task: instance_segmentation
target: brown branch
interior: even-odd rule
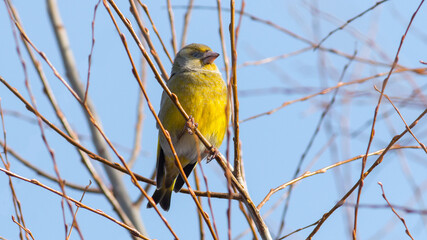
[[[184,20],[183,29],[181,37],[181,48],[185,47],[187,35],[189,23],[190,21],[191,13],[193,6],[194,0],[189,0],[189,2],[187,10],[184,16]]]
[[[380,182],[377,183],[380,185],[382,192],[382,196],[385,200],[393,212],[402,222],[405,228],[405,233],[413,240],[415,240],[414,239],[410,233],[405,221],[404,218],[399,215],[395,210],[386,197],[383,187],[382,183]]]
[[[13,222],[19,226],[19,228],[24,230],[31,238],[31,239],[35,240],[33,235],[31,231],[26,227],[20,223],[18,221],[20,220],[16,221],[14,217],[15,216],[11,216]]]
[[[148,8],[146,5],[141,2],[141,0],[137,0],[140,5],[143,9],[147,16],[151,24],[153,29],[161,44],[163,48],[163,49],[171,63],[173,63],[173,61],[162,39],[151,17],[149,13]],[[168,80],[167,78],[166,80]],[[148,31],[147,32],[148,34]]]
[[[205,235],[203,221],[201,213],[198,210],[197,212],[198,222],[199,226],[200,240],[204,240],[205,239]],[[200,183],[197,168],[194,168],[193,173],[194,171],[194,177],[196,188],[196,190],[200,190]],[[201,202],[201,199],[199,195],[198,197],[198,201]]]
[[[71,50],[66,30],[63,26],[58,7],[55,4],[48,7],[53,29],[57,40],[64,66],[67,72],[68,79],[81,99],[84,97],[84,89],[79,76],[72,50]],[[141,216],[138,210],[132,206],[132,202],[128,193],[121,174],[103,165],[105,171],[111,184],[114,196],[128,219],[130,220],[131,224],[144,234],[147,235]],[[112,159],[106,143],[103,138],[103,133],[100,129],[100,119],[97,115],[93,103],[88,96],[85,103],[76,98],[80,104],[85,115],[86,122],[88,125],[92,135],[92,141],[98,153],[106,159]],[[57,2],[51,0],[52,4]],[[124,222],[127,218],[123,218]]]
[[[297,229],[290,233],[282,237],[277,239],[277,240],[281,240],[286,238],[298,232],[308,228],[314,226],[319,223],[320,220],[317,221],[311,224],[301,228]]]
[[[328,35],[323,38],[318,44],[315,48],[315,49],[319,48],[322,43],[324,42],[332,35],[336,32],[343,29],[349,24],[355,20],[361,17],[365,14],[379,6],[383,3],[389,0],[383,0],[378,2],[377,2],[372,6],[364,11],[360,13],[354,17],[346,21],[346,23],[337,28],[332,31],[328,33]]]
[[[214,229],[217,236],[219,236],[218,231],[216,224],[213,208],[211,198],[208,194],[207,201],[208,199],[208,205],[212,216],[212,220]],[[205,185],[207,191],[209,192],[209,187],[208,180],[203,170],[202,164],[198,164],[199,168],[200,168],[201,172]],[[201,160],[200,155],[200,151],[198,151],[198,162],[202,161]],[[197,140],[198,140],[196,136],[194,136]]]
[[[131,7],[130,9],[135,18],[140,29],[141,34],[143,35],[144,39],[148,46],[150,50],[150,52],[161,72],[163,78],[166,82],[169,78],[168,74],[162,63],[160,58],[159,58],[158,54],[155,49],[154,45],[151,40],[150,35],[148,30],[144,25],[140,17],[134,1],[133,0],[129,0]],[[169,53],[165,50],[165,51],[169,57]],[[160,35],[159,38],[160,40]]]
[[[250,197],[248,192],[247,191],[234,176],[232,173],[233,171],[225,159],[222,155],[223,154],[218,154],[216,158],[217,161],[221,167],[229,176],[231,181],[241,195],[242,199],[246,206],[257,227],[259,233],[264,240],[267,239],[271,239],[271,237],[268,228],[265,223],[263,219],[251,198]]]
[[[231,47],[232,64],[231,71],[231,77],[230,84],[232,89],[233,107],[234,112],[233,113],[233,117],[234,139],[233,137],[234,145],[234,174],[237,180],[243,185],[242,172],[241,160],[240,155],[240,138],[239,115],[239,104],[237,88],[237,73],[236,69],[237,63],[236,36],[235,27],[235,0],[230,0],[231,16],[231,21],[229,26]]]
[[[404,42],[406,36],[418,11],[425,0],[421,0],[420,4],[413,14],[409,23],[402,37],[399,45],[394,59],[393,64],[387,76],[383,81],[380,95],[378,99],[378,102],[375,108],[373,120],[368,144],[365,157],[362,160],[362,164],[360,176],[360,180],[361,184],[358,187],[358,192],[356,200],[356,204],[354,216],[353,239],[356,240],[357,229],[358,209],[358,205],[360,201],[361,193],[363,186],[365,176],[364,174],[366,163],[368,152],[369,154],[370,147],[374,137],[375,131],[376,120],[378,115],[379,108],[381,104],[385,89],[387,85],[389,79],[393,71],[396,66],[399,59],[399,54]]]
[[[90,187],[91,183],[91,181],[89,181],[89,183],[85,188],[79,201],[80,203],[82,202],[84,197],[86,193],[88,188]],[[67,236],[66,240],[69,240],[72,232],[72,230],[74,226],[74,219],[73,222],[71,225],[70,230]],[[76,210],[73,216],[73,217],[75,220],[78,212],[78,211],[80,208],[81,207],[77,206]]]
[[[280,106],[273,109],[253,116],[242,120],[241,123],[254,119],[264,116],[273,114],[283,108],[287,107],[287,106],[297,102],[302,102],[317,96],[326,94],[337,88],[339,88],[345,86],[362,83],[372,79],[387,75],[390,72],[382,72],[384,73],[379,73],[372,76],[352,81],[349,82],[339,83],[335,86],[327,88],[321,91],[301,98],[285,102],[280,105]],[[401,69],[394,70],[393,73],[398,73],[410,71],[415,73],[424,75],[427,74],[427,68],[416,68],[412,69],[400,68]]]
[[[413,137],[425,152],[427,153],[427,150],[425,145],[419,141],[419,140],[412,131],[407,124],[399,110],[395,105],[392,100],[391,100],[387,94],[384,94],[384,96],[392,105],[395,110],[398,114],[399,116],[402,120],[405,125],[406,128]],[[377,86],[374,86],[375,90],[380,91],[375,87]]]
[[[9,187],[11,191],[13,203],[14,210],[19,222],[18,225],[21,226],[19,223],[22,223],[22,228],[26,233],[26,237],[28,240],[28,234],[22,210],[21,204],[17,196],[11,177],[10,176],[8,177],[9,183]],[[0,144],[3,146],[3,152],[5,156],[4,159],[1,153],[0,158],[4,166],[7,170],[10,170],[10,163],[8,159],[8,150],[9,148],[7,144],[7,138],[3,109],[1,105],[1,101],[2,100],[0,97],[0,115],[1,119],[4,142]],[[20,239],[23,239],[21,228],[20,229],[19,233]]]
[[[141,150],[142,130],[143,122],[144,118],[143,109],[143,102],[144,98],[143,98],[142,94],[139,94],[138,99],[137,113],[137,117],[135,127],[135,133],[132,150],[131,154],[128,161],[128,165],[132,168],[139,155]],[[144,79],[143,81],[143,85],[145,83]],[[144,71],[142,72],[145,72],[145,68]]]
[[[4,84],[20,101],[24,103],[27,109],[34,114],[42,119],[43,122],[56,132],[68,142],[87,154],[91,158],[104,164],[123,173],[127,173],[127,170],[118,163],[110,161],[92,152],[83,146],[78,142],[63,132],[56,126],[49,121],[29,104],[15,88],[11,87],[11,85],[5,81],[3,77],[0,76],[0,82]],[[229,193],[203,192],[195,191],[195,195],[207,197],[208,194],[212,197],[227,199],[230,197],[236,200],[240,200],[241,196],[238,194],[232,194],[231,197]],[[155,181],[153,180],[134,173],[134,174],[138,181],[141,181],[152,185],[156,185]],[[182,189],[181,192],[189,194],[189,189]]]
[[[224,63],[224,67],[226,75],[226,81],[227,83],[230,81],[229,60],[227,54],[226,46],[225,42],[223,26],[222,21],[222,15],[221,0],[217,0],[217,9],[218,15],[219,33],[222,50],[223,59]]]
[[[57,183],[58,183],[58,179],[55,177],[38,168],[29,161],[28,161],[19,155],[19,154],[9,147],[7,147],[7,153],[11,154],[13,157],[24,165],[32,170],[39,175]],[[88,188],[86,191],[86,187],[76,184],[70,183],[66,181],[64,181],[65,186],[69,187],[73,189],[81,191],[85,191],[93,193],[101,193],[101,190],[96,188]],[[0,145],[4,145],[5,143],[0,140]]]
[[[95,22],[97,10],[101,1],[102,0],[98,0],[94,8],[94,12],[92,21],[91,26],[92,41],[91,42],[91,49],[88,58],[88,68],[87,75],[86,88],[83,100],[83,103],[86,103],[87,98],[89,89],[90,80],[90,76],[92,63],[92,59],[95,42]]]
[[[127,19],[123,15],[115,4],[113,0],[109,0],[109,2],[113,7],[120,18],[131,34],[133,38],[136,42],[140,50],[146,59],[156,78],[159,83],[164,91],[176,106],[180,112],[183,116],[186,121],[189,117],[180,104],[176,95],[172,94],[163,81],[161,81],[161,77],[158,72],[151,60],[146,51],[139,40],[135,32]],[[254,219],[261,236],[269,236],[268,229],[259,212],[250,197],[248,192],[244,188],[233,176],[230,177],[233,183],[241,194],[247,208],[251,215]],[[198,129],[195,129],[195,134],[197,135],[208,151],[212,152],[214,150],[213,147],[200,132]],[[231,172],[230,167],[226,163],[225,158],[220,154],[218,154],[216,159],[225,172]],[[159,126],[162,132],[167,140],[167,134],[157,117],[155,122],[160,123]],[[175,153],[175,163],[177,164],[182,175],[185,175],[182,170],[182,165],[180,168],[180,163]],[[197,199],[191,189],[189,189],[194,201],[197,203]],[[169,145],[173,150],[173,146],[172,142],[168,140]],[[155,111],[152,115],[156,116]],[[125,36],[121,35],[122,39]],[[185,182],[188,183],[188,180]]]
[[[392,204],[393,208],[404,212],[410,214],[427,215],[427,209],[415,209],[409,208],[405,206],[400,206]],[[359,207],[362,208],[380,209],[383,208],[389,208],[391,207],[387,204],[359,204]],[[347,203],[343,205],[345,206],[344,207],[348,206],[353,208],[356,204],[352,203]]]
[[[147,239],[148,240],[148,238],[143,235],[134,228],[127,225],[121,222],[106,214],[102,211],[100,210],[94,209],[62,193],[39,182],[38,180],[34,179],[29,179],[21,176],[15,173],[2,168],[0,168],[0,170],[9,176],[16,178],[35,185],[47,190],[72,202],[77,206],[84,209],[88,210],[94,213],[102,216],[110,220],[115,223],[131,232],[134,236],[137,236],[143,239]]]
[[[356,189],[358,187],[361,185],[362,181],[360,178],[354,185],[341,199],[331,210],[324,214],[313,231],[310,234],[310,235],[306,238],[310,240],[315,235],[322,225],[329,217],[333,212],[344,204],[346,200]],[[366,172],[365,171],[363,175],[365,179],[382,161],[386,153],[392,148],[395,143],[405,135],[408,131],[406,128],[401,134],[397,135],[395,135],[381,154],[377,159]],[[411,130],[418,123],[420,119],[424,117],[427,113],[427,109],[426,109],[415,119],[409,127]]]
[[[64,115],[58,105],[54,95],[46,78],[44,74],[40,63],[35,57],[31,49],[29,42],[24,40],[24,38],[21,38],[32,61],[32,62],[36,69],[40,79],[44,87],[44,92],[48,98],[58,118],[65,129],[72,138],[79,144],[79,141],[76,133],[72,129]],[[114,208],[125,223],[130,224],[130,221],[126,215],[123,211],[119,203],[110,190],[103,182],[96,172],[96,171],[89,159],[82,151],[78,151],[82,159],[84,164],[87,168],[98,185]],[[14,9],[11,8],[13,14],[15,18],[15,21],[22,25]],[[23,29],[20,30],[23,31]]]
[[[342,165],[362,158],[366,154],[362,154],[352,158],[342,161],[336,163],[312,172],[308,171],[297,177],[273,189],[270,189],[269,193],[264,198],[257,207],[260,210],[263,206],[270,198],[271,196],[277,192],[295,184],[305,178],[313,176],[318,174],[322,174],[333,168],[337,167]],[[388,150],[407,149],[420,149],[420,147],[416,146],[393,146]],[[386,149],[382,149],[368,154],[368,156],[380,155],[383,154]]]
[[[160,130],[166,139],[171,149],[174,156],[175,163],[178,168],[180,173],[188,188],[192,197],[210,230],[211,234],[214,239],[218,239],[211,224],[208,215],[204,211],[195,194],[190,185],[177,154],[175,151],[172,141],[168,132],[164,128],[150,103],[149,106],[150,110],[155,118]],[[145,90],[144,86],[142,84],[133,62],[133,60],[129,50],[127,46],[126,38],[121,32],[114,18],[110,9],[105,0],[104,0],[104,4],[109,13],[112,20],[120,36],[127,53],[132,65],[134,75],[148,103],[150,102]],[[162,216],[153,200],[150,196],[146,195],[145,191],[137,184],[136,179],[133,175],[129,169],[126,170],[131,174],[134,184],[136,184],[140,190],[146,197],[167,226],[173,235],[174,233],[167,221]],[[131,32],[134,38],[136,38],[138,45],[143,52],[148,62],[153,69],[156,74],[157,78],[160,84],[166,84],[158,78],[158,73],[153,67],[152,62],[148,60],[149,58],[146,53],[143,47],[135,34],[135,33],[130,25],[126,25]],[[123,15],[120,10],[115,4],[113,0],[108,1],[110,2],[116,12],[120,17],[123,21],[125,19]],[[126,163],[122,161],[123,165],[127,168]],[[124,22],[129,24],[129,22],[125,20]],[[175,94],[172,95],[177,98]]]
[[[53,149],[51,148],[46,136],[42,122],[41,118],[37,118],[37,122],[39,127],[42,140],[49,154],[52,161],[55,174],[62,193],[67,196],[65,188],[64,183],[60,174],[55,155]],[[30,99],[30,103],[33,108],[37,110],[37,106],[36,101],[31,88],[25,61],[21,53],[16,32],[14,28],[13,32],[16,43],[16,47],[17,53],[23,68],[25,80],[24,81],[25,88],[26,88]],[[14,22],[16,27],[20,30],[22,37],[22,30],[19,24],[17,24],[17,20],[14,19],[12,11],[10,7],[7,8],[10,20]],[[80,238],[83,239],[83,236],[78,225],[77,221],[73,216],[73,221],[75,224],[76,229]],[[73,213],[73,208],[70,202],[66,201],[69,210],[72,215]],[[48,1],[48,5],[50,5],[52,1]],[[64,221],[65,219],[65,214],[63,211]],[[46,61],[48,59],[45,57]]]
[[[243,63],[238,66],[238,68],[243,68],[241,67],[260,65],[270,63],[277,60],[284,59],[290,57],[295,56],[313,49],[312,45],[308,47],[305,47],[301,49],[294,51],[290,53],[287,53],[277,56],[270,57],[259,60],[253,61],[248,61]]]
[[[176,33],[175,29],[174,20],[174,16],[171,3],[171,0],[167,0],[167,7],[169,20],[170,24],[171,32],[172,37],[171,42],[173,49],[175,55],[178,52],[177,41]]]
[[[243,15],[249,18],[254,21],[259,22],[275,29],[288,35],[293,38],[303,42],[309,45],[314,48],[318,45],[309,39],[303,37],[281,26],[270,21],[256,16],[247,12],[244,12]],[[348,59],[352,58],[352,55],[337,50],[332,48],[326,48],[321,46],[317,49],[324,51],[332,53],[336,55],[341,56]],[[387,63],[378,62],[370,59],[356,57],[354,60],[356,61],[379,66],[390,67],[391,65]],[[192,8],[199,9],[218,10],[218,7],[202,6],[197,5]],[[220,8],[226,11],[230,11],[230,8]],[[239,10],[234,10],[238,15],[240,12]],[[398,67],[402,67],[401,65],[397,65]]]

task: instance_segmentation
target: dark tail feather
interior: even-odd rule
[[[162,210],[169,211],[170,207],[171,199],[172,190],[167,189],[164,194],[161,200],[160,201],[160,206],[164,209]]]
[[[175,183],[174,187],[174,191],[176,192],[180,191],[184,183],[184,181],[183,177],[179,174]],[[194,163],[190,163],[183,168],[185,169],[183,169],[187,178],[188,178],[195,166],[196,166],[197,162],[196,160]]]
[[[163,196],[165,193],[166,192],[162,189],[156,189],[156,190],[152,196],[153,200],[157,205],[163,197]],[[151,203],[149,202],[148,201],[147,208],[151,208],[153,207]]]
[[[152,196],[153,200],[156,204],[160,203],[160,206],[164,209],[162,210],[168,211],[170,208],[171,196],[172,190],[166,189],[160,188],[162,189],[157,189]],[[151,203],[149,202],[148,201],[147,208],[151,208],[153,207]]]

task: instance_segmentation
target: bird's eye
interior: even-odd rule
[[[191,55],[196,58],[202,57],[201,56],[202,54],[200,52],[196,51],[197,52],[193,52]]]

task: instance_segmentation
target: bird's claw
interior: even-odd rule
[[[197,130],[198,125],[195,121],[195,119],[191,116],[189,116],[189,118],[187,122],[186,123],[186,129],[187,131],[191,136],[194,132],[196,128]]]
[[[208,163],[219,155],[219,152],[217,148],[213,147],[210,152],[208,156],[207,157],[207,163]]]

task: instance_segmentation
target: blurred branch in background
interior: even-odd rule
[[[48,0],[48,10],[50,18],[60,50],[65,70],[67,74],[68,80],[80,97],[85,99],[84,105],[88,108],[91,114],[84,110],[88,125],[91,131],[93,144],[94,144],[100,156],[106,159],[112,159],[112,157],[109,153],[108,147],[95,125],[91,123],[94,121],[100,126],[100,120],[96,113],[95,108],[90,98],[85,95],[85,90],[79,76],[72,51],[71,51],[68,37],[59,14],[60,14],[55,0]],[[112,186],[113,193],[119,204],[119,205],[112,201],[113,208],[117,210],[121,219],[131,226],[135,226],[143,235],[147,235],[141,216],[137,210],[132,206],[132,202],[122,179],[122,174],[109,167],[104,165],[104,169],[108,176]],[[121,210],[122,208],[126,215],[120,214]],[[105,191],[105,196],[112,196]],[[131,222],[127,221],[127,217]]]

